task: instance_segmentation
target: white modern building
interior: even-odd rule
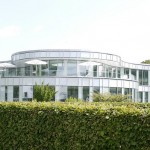
[[[89,51],[85,50],[67,49],[47,49],[43,50],[39,50],[23,51],[12,54],[10,61],[0,62],[0,71],[1,75],[0,82],[0,101],[25,101],[33,99],[33,87],[35,83],[40,84],[44,81],[44,84],[48,84],[54,87],[57,92],[55,96],[55,100],[59,100],[63,101],[69,97],[74,97],[86,100],[85,99],[89,96],[89,99],[92,100],[92,92],[97,91],[103,93],[107,92],[119,94],[130,94],[134,102],[150,102],[150,65],[128,63],[123,61],[119,56],[111,54]],[[36,59],[41,60],[47,63],[45,64],[28,64],[25,62]],[[16,66],[13,67],[11,66],[2,66],[3,63],[10,63]]]

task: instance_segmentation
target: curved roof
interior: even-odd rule
[[[11,57],[13,62],[18,60],[27,59],[41,58],[45,58],[54,57],[55,59],[55,55],[52,53],[58,53],[58,57],[63,58],[61,57],[80,58],[84,58],[102,62],[107,64],[110,65],[122,67],[126,68],[141,69],[146,70],[150,70],[150,65],[146,64],[138,64],[126,62],[122,60],[120,56],[113,54],[106,53],[100,52],[96,50],[96,51],[84,49],[40,49],[38,50],[30,50],[17,52],[13,54],[12,55]],[[65,53],[67,52],[68,52],[72,53],[70,52],[79,53],[74,56],[72,55],[68,56]],[[36,56],[31,56],[29,55],[33,54]],[[46,52],[47,54],[47,55],[43,53]],[[59,54],[62,52],[64,54]],[[39,54],[39,55],[36,54],[40,53]],[[87,57],[86,55],[87,53]]]

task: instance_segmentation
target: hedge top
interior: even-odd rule
[[[9,108],[8,109],[11,110],[10,108],[15,108],[22,109],[26,110],[31,111],[34,109],[41,110],[47,110],[66,111],[69,109],[73,111],[80,112],[84,112],[91,111],[95,113],[111,113],[115,115],[127,114],[138,115],[150,115],[150,104],[148,103],[124,103],[117,102],[113,103],[109,102],[96,103],[98,102],[93,103],[81,102],[82,103],[75,102],[77,103],[73,103],[51,102],[22,102],[24,103],[18,102],[0,102],[0,108],[5,109]]]

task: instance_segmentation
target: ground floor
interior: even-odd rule
[[[91,102],[92,100],[92,96],[93,92],[106,93],[116,94],[120,94],[127,95],[128,94],[131,99],[136,102],[149,102],[148,96],[149,98],[150,93],[146,91],[142,91],[138,92],[136,89],[132,88],[111,87],[106,87],[90,86],[53,86],[55,90],[56,93],[54,99],[52,100],[61,101],[65,101],[66,98],[72,97],[81,99],[86,100],[88,97]],[[1,91],[0,93],[1,101],[31,101],[33,98],[34,86],[20,86],[16,85],[14,86],[1,86]]]
[[[68,78],[62,77],[64,78],[2,78],[0,84],[1,82],[0,89],[0,101],[31,101],[33,98],[34,89],[34,85],[36,84],[40,85],[43,81],[45,83],[43,84],[48,84],[53,87],[54,87],[56,93],[54,99],[56,101],[66,101],[64,100],[70,97],[73,97],[85,100],[86,100],[87,96],[91,102],[92,100],[92,96],[93,92],[106,93],[117,94],[130,95],[130,98],[135,102],[150,102],[150,87],[146,86],[140,86],[139,87],[138,82],[130,80],[124,80],[105,78],[85,78],[79,77],[81,78],[73,77]]]
[[[92,102],[92,96],[93,92],[106,93],[117,94],[130,95],[130,99],[131,98],[134,100],[136,100],[138,95],[136,89],[130,88],[112,87],[108,88],[108,87],[88,86],[64,86],[60,85],[62,86],[53,86],[56,92],[54,100],[59,101],[66,101],[64,100],[70,97],[72,97],[81,99],[86,100],[88,97]],[[1,86],[1,101],[29,101],[33,99],[34,87],[35,86],[23,86],[16,85],[12,86]],[[148,92],[144,92],[140,97],[142,101],[142,97],[143,95],[145,96],[147,97]]]

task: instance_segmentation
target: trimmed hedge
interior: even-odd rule
[[[8,103],[4,102],[0,104],[0,150],[58,150],[116,150],[120,149],[123,150],[146,150],[150,149],[150,104],[121,103],[61,103],[51,102],[39,103],[35,102],[21,103],[18,102],[14,103]]]

